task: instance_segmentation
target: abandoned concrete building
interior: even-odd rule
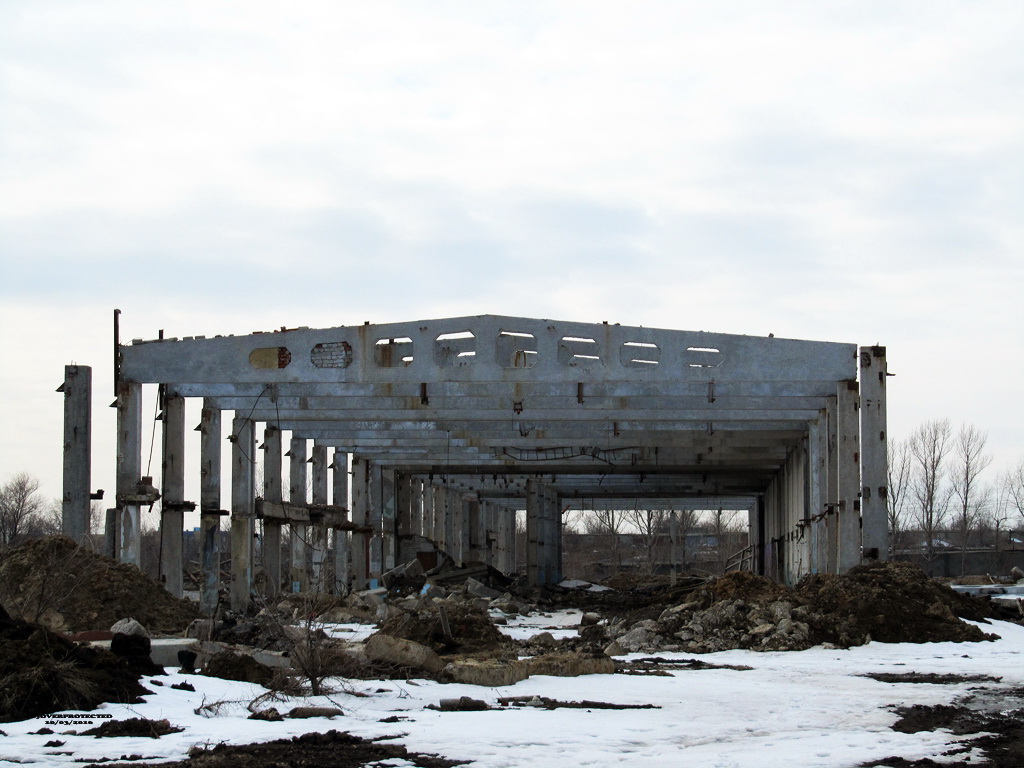
[[[161,577],[170,592],[182,594],[182,532],[185,512],[198,510],[202,532],[201,604],[214,606],[220,586],[220,517],[229,516],[232,607],[245,607],[255,590],[268,594],[307,589],[310,579],[329,573],[331,591],[364,588],[412,556],[424,536],[458,562],[483,561],[507,573],[515,568],[516,515],[525,509],[527,578],[535,585],[561,581],[561,517],[568,508],[645,504],[672,510],[725,508],[747,510],[749,525],[747,568],[789,583],[810,572],[842,572],[865,560],[888,558],[886,503],[886,366],[885,347],[497,316],[482,316],[317,329],[301,328],[239,336],[165,338],[119,343],[115,311],[115,364],[117,423],[117,489],[107,527],[120,561],[140,562],[140,510],[161,496]],[[64,531],[77,539],[89,529],[91,370],[85,366],[66,367]],[[162,473],[159,490],[142,472],[143,434],[142,391],[157,384],[162,418]],[[185,398],[202,398],[198,502],[186,500]],[[220,487],[223,461],[230,462],[230,494]],[[291,542],[287,564],[282,556],[282,529],[287,525]],[[222,426],[230,417],[230,438],[222,440]]]

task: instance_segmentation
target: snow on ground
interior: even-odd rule
[[[811,649],[800,652],[761,653],[734,651],[699,656],[702,661],[754,667],[749,672],[722,669],[673,671],[670,676],[595,675],[573,678],[537,676],[505,688],[444,685],[429,681],[336,681],[337,694],[264,703],[285,712],[295,705],[334,705],[344,710],[345,717],[271,722],[247,720],[249,701],[267,692],[258,686],[193,675],[168,674],[141,705],[104,705],[98,712],[120,720],[129,717],[166,718],[186,731],[157,739],[62,736],[62,731],[82,731],[87,726],[50,725],[56,735],[30,735],[47,723],[45,718],[1,725],[8,737],[0,737],[0,760],[49,766],[130,754],[180,760],[193,745],[258,742],[332,728],[371,738],[393,734],[409,750],[468,760],[480,768],[642,765],[646,768],[687,765],[715,768],[842,768],[891,755],[914,759],[939,756],[956,738],[945,732],[906,734],[891,731],[893,705],[946,703],[977,685],[889,684],[862,677],[866,673],[932,673],[999,676],[1006,689],[1024,684],[1024,670],[1018,661],[1024,649],[1024,627],[995,621],[985,628],[1002,636],[994,643],[872,644],[848,650]],[[630,704],[655,704],[660,710],[505,709],[475,712],[440,712],[424,708],[443,699],[469,695],[496,705],[499,697],[524,695]],[[522,634],[571,625],[580,615],[564,613],[517,620],[507,631]],[[195,693],[170,689],[169,685],[186,680],[196,687]],[[62,747],[44,747],[51,738],[66,742]],[[382,718],[398,715],[398,723],[381,723]],[[661,654],[661,658],[689,658],[684,654]]]

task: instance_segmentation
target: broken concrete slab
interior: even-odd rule
[[[517,660],[461,660],[448,663],[441,672],[442,681],[492,687],[496,687],[512,685],[529,677],[529,667],[526,662]]]
[[[605,654],[598,655],[568,652],[564,653],[550,653],[525,659],[530,675],[544,675],[570,677],[591,674],[611,674],[615,672],[615,661]]]
[[[445,667],[445,663],[431,648],[412,641],[377,632],[370,636],[364,644],[365,655],[372,660],[425,671],[435,676]]]

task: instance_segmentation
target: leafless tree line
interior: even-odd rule
[[[986,452],[987,433],[970,424],[962,424],[955,432],[948,418],[923,422],[906,439],[890,441],[888,457],[888,516],[893,550],[919,547],[930,559],[937,548],[998,546],[999,533],[1024,525],[1024,457],[1013,467],[995,476],[985,474],[992,462],[992,455]],[[992,531],[991,542],[984,542],[984,536]]]

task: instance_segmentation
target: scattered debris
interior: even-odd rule
[[[287,713],[286,717],[293,719],[306,719],[318,717],[331,718],[338,716],[343,716],[344,712],[340,709],[331,707],[325,707],[306,706],[302,707],[294,707]]]
[[[886,683],[933,684],[940,685],[947,685],[967,683],[998,683],[1003,678],[984,675],[964,675],[909,672],[911,673],[867,673],[860,676]]]
[[[325,733],[310,733],[292,738],[239,746],[218,745],[211,748],[194,747],[186,760],[159,763],[160,768],[228,768],[232,766],[244,766],[248,768],[277,768],[283,765],[314,765],[323,768],[362,768],[367,765],[387,761],[400,761],[417,768],[451,768],[465,763],[435,756],[411,752],[399,745],[367,740],[347,733],[332,730]],[[150,768],[136,763],[120,763],[118,768]],[[132,756],[123,759],[140,760],[141,756]]]
[[[586,709],[624,710],[629,709],[660,709],[658,705],[648,704],[616,704],[586,700],[577,702],[575,701],[567,702],[540,696],[516,696],[514,697],[502,697],[497,700],[503,706],[510,706],[514,707],[525,706],[547,709],[565,708]]]
[[[125,720],[109,720],[96,727],[83,731],[78,735],[89,735],[97,737],[141,737],[158,738],[162,736],[183,731],[183,728],[172,726],[168,720],[164,719],[155,721],[144,718],[130,718]]]
[[[467,696],[463,696],[458,698],[441,699],[437,706],[431,705],[427,705],[427,709],[434,709],[444,712],[471,711],[482,711],[489,710],[490,706],[486,702]]]
[[[248,655],[225,650],[213,655],[202,670],[202,675],[230,680],[254,683],[265,686],[269,686],[274,675],[274,671],[269,667],[261,663]]]

